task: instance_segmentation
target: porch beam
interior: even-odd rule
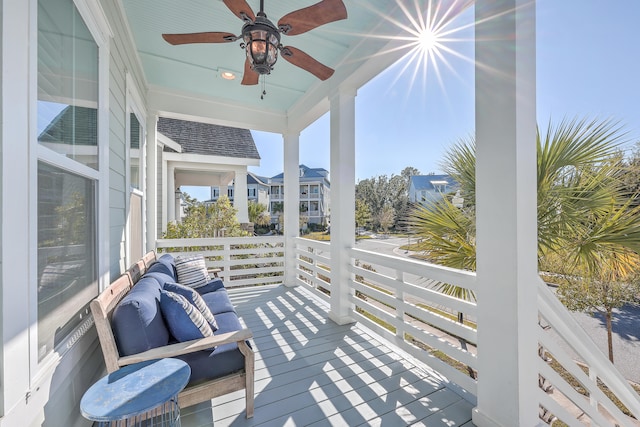
[[[536,289],[537,265],[536,125],[535,50],[535,0],[477,0],[475,4],[476,34],[476,178],[478,318],[478,372],[477,405],[473,413],[473,423],[479,427],[538,425],[537,374],[536,367],[537,349],[536,331],[537,323]]]
[[[299,235],[299,133],[283,134],[284,144],[284,176],[283,185],[284,205],[283,209],[284,221],[285,249],[285,285],[292,287],[297,285],[296,274],[296,266],[295,240]]]
[[[331,309],[329,317],[338,324],[345,324],[353,322],[351,315],[352,308],[349,297],[350,289],[349,282],[351,278],[349,249],[355,246],[355,101],[356,91],[351,89],[341,89],[330,97],[330,160],[331,182],[331,220],[330,224],[331,244]]]

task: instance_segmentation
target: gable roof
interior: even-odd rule
[[[416,190],[433,190],[437,184],[441,184],[446,183],[447,186],[453,187],[457,186],[457,182],[449,175],[437,175],[416,175],[410,176],[410,186]]]
[[[162,134],[181,145],[183,153],[188,153],[229,157],[255,159],[261,159],[252,136],[250,130],[204,123],[161,117],[158,121],[157,130]]]
[[[303,172],[299,179],[315,179],[319,180],[326,179],[328,183],[327,177],[329,172],[323,168],[310,168],[303,164],[299,164],[299,169]],[[271,179],[278,180],[282,180],[284,177],[284,172],[279,174],[272,177]]]
[[[38,137],[38,142],[61,143],[75,145],[97,146],[97,137],[98,133],[97,126],[97,110],[93,108],[74,106],[67,106],[51,121]]]
[[[252,172],[248,172],[247,175],[247,184],[257,184],[265,186],[268,186],[269,179],[268,178],[253,174]]]

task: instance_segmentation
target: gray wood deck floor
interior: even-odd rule
[[[423,366],[404,357],[390,345],[357,324],[339,326],[328,319],[328,305],[305,288],[287,288],[283,286],[270,286],[230,290],[230,296],[241,318],[254,334],[252,344],[256,352],[255,413],[253,419],[245,419],[244,391],[232,393],[205,403],[182,409],[182,427],[221,426],[370,426],[471,426],[472,405],[445,387],[444,383]]]

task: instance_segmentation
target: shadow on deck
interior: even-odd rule
[[[230,290],[230,297],[243,321],[254,333],[252,344],[256,352],[255,413],[253,419],[245,419],[244,391],[232,393],[213,400],[211,404],[200,404],[182,410],[182,427],[211,426],[356,426],[360,425],[387,426],[421,425],[428,426],[471,426],[472,405],[446,387],[446,381],[423,365],[410,359],[358,324],[339,326],[328,319],[328,305],[303,287],[267,286]]]

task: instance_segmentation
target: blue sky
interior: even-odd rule
[[[565,117],[612,118],[620,121],[628,132],[629,150],[640,137],[640,5],[640,0],[537,0],[537,108],[538,122],[544,129],[551,118],[555,123]],[[383,175],[399,174],[404,167],[413,166],[423,173],[440,172],[440,163],[448,147],[474,132],[474,65],[447,52],[442,52],[450,67],[439,62],[441,80],[437,77],[432,63],[425,69],[409,58],[402,60],[359,90],[356,101],[356,180]],[[329,118],[327,114],[303,131],[300,138],[300,162],[308,166],[329,169]],[[252,132],[261,158],[261,167],[250,167],[250,172],[269,177],[281,173],[283,166],[282,135],[260,132]],[[469,58],[473,58],[473,30],[469,28],[454,34],[458,41],[445,42],[446,46]],[[455,23],[461,26],[472,21],[474,11],[468,10]]]

